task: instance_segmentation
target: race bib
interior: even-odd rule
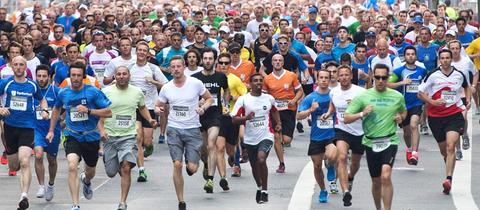
[[[253,128],[258,129],[266,129],[267,125],[266,120],[265,121],[266,117],[264,116],[257,116],[259,117],[254,117],[250,122],[253,127]]]
[[[95,71],[97,78],[103,78],[104,77],[105,69],[95,69]]]
[[[420,82],[412,81],[412,83],[408,85],[405,86],[405,92],[408,93],[418,93],[418,89],[419,83]]]
[[[276,109],[280,111],[283,110],[287,110],[288,108],[288,100],[275,100],[275,107],[278,108]]]
[[[455,103],[456,96],[456,92],[454,91],[442,91],[441,96],[442,99],[445,100],[446,104],[451,104]]]
[[[375,152],[381,152],[388,148],[391,144],[391,142],[390,137],[384,137],[386,138],[371,139],[372,143],[372,150]]]
[[[35,113],[36,111],[36,119],[39,120],[45,120],[42,118],[42,114],[43,110],[39,107],[37,107]],[[48,119],[51,119],[52,114],[52,110],[51,108],[47,108],[49,116],[48,115]]]
[[[327,119],[325,121],[321,120],[320,116],[318,116],[317,119],[317,127],[321,129],[332,129],[333,127],[333,118],[331,116]]]
[[[85,121],[89,119],[87,113],[82,113],[78,112],[76,108],[70,108],[70,118],[71,122],[76,122]]]
[[[218,95],[216,94],[211,94],[212,96],[213,102],[211,106],[218,106]]]
[[[132,121],[132,117],[128,115],[117,115],[115,119],[115,127],[118,128],[129,128],[133,125]]]
[[[25,111],[27,110],[27,99],[26,97],[16,96],[12,96],[10,100],[10,107],[12,110]]]
[[[338,108],[336,113],[337,113],[336,115],[338,120],[342,122],[344,121],[344,117],[346,109],[344,108]]]
[[[172,110],[173,112],[171,113],[176,120],[183,121],[189,119],[189,107],[185,106],[172,106]]]

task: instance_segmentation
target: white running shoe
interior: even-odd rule
[[[38,190],[36,194],[36,197],[39,198],[43,198],[45,195],[45,186],[41,185],[40,185]]]
[[[54,186],[52,185],[47,184],[45,192],[45,197],[46,201],[51,201],[53,199],[54,195]]]

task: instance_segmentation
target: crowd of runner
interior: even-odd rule
[[[139,1],[102,1],[80,2],[74,0],[63,3],[54,1],[46,8],[39,2],[19,2],[19,9],[12,11],[0,7],[0,51],[1,137],[4,150],[0,162],[8,167],[8,174],[15,177],[19,171],[21,194],[17,209],[29,209],[29,190],[32,180],[30,158],[35,157],[34,167],[39,187],[35,196],[50,201],[54,198],[59,148],[64,148],[68,165],[68,182],[73,210],[80,210],[80,188],[86,199],[93,199],[91,179],[95,178],[98,159],[103,156],[106,175],[113,177],[118,173],[121,178],[121,191],[118,210],[126,210],[133,168],[138,167],[137,182],[148,182],[147,166],[144,160],[154,153],[154,143],[167,144],[173,167],[173,180],[180,210],[187,209],[184,194],[183,167],[190,177],[201,168],[206,193],[214,193],[214,177],[223,191],[235,190],[235,186],[230,186],[227,177],[242,177],[241,163],[249,162],[257,189],[252,195],[259,204],[269,202],[267,157],[273,147],[278,160],[277,174],[288,173],[285,151],[293,143],[295,130],[302,134],[306,125],[310,126],[310,141],[307,154],[313,162],[314,176],[320,189],[318,202],[327,203],[330,194],[342,193],[343,206],[351,206],[354,196],[353,183],[364,153],[372,181],[372,194],[376,209],[391,210],[393,197],[392,170],[401,139],[397,134],[398,127],[402,128],[407,163],[414,167],[422,159],[419,150],[421,135],[433,134],[445,163],[445,179],[438,181],[444,195],[450,193],[456,160],[462,160],[462,151],[470,148],[467,113],[470,108],[474,114],[480,115],[478,91],[480,52],[479,23],[473,20],[474,12],[469,9],[452,8],[448,0],[431,9],[425,4],[413,1],[406,5],[404,1],[304,1],[205,1]],[[46,155],[48,165],[48,179],[47,183],[43,159]],[[232,174],[227,174],[227,163],[232,169]],[[159,136],[154,135],[155,128],[159,130]]]

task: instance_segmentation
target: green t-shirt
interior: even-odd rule
[[[136,109],[139,107],[145,106],[144,96],[140,88],[130,85],[124,90],[119,89],[116,85],[112,85],[103,89],[104,94],[109,98],[112,103],[110,107],[112,111],[112,118],[106,118],[104,127],[106,132],[109,136],[114,136],[118,137],[121,136],[136,135]]]
[[[435,44],[441,47],[445,46],[447,43],[447,41],[446,40],[442,41],[439,41],[438,39],[434,39],[436,40],[432,41],[432,44]]]
[[[362,122],[363,128],[365,134],[361,143],[368,147],[372,147],[372,141],[366,137],[375,138],[388,136],[394,134],[391,138],[391,145],[399,145],[399,138],[396,133],[397,127],[395,120],[396,114],[406,111],[406,107],[404,98],[402,94],[395,90],[388,88],[383,92],[378,92],[374,87],[356,96],[347,107],[346,114],[355,114],[361,112],[367,105],[373,105],[373,111],[364,117]]]

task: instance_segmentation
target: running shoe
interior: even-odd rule
[[[1,155],[0,161],[2,165],[6,165],[8,162],[8,160],[5,152],[3,152],[2,157]]]
[[[261,192],[260,201],[260,203],[268,203],[268,193],[266,192]]]
[[[76,205],[72,206],[71,210],[80,210],[80,206]]]
[[[91,183],[86,183],[86,176],[84,172],[82,172],[80,176],[81,181],[83,188],[83,194],[86,199],[90,200],[93,196],[93,191],[91,187]]]
[[[256,193],[256,202],[259,204],[261,200],[261,190],[257,190]]]
[[[16,210],[25,210],[29,208],[29,202],[27,197],[23,197],[23,195],[18,205],[18,209]]]
[[[145,158],[148,157],[153,154],[154,147],[153,145],[149,145],[145,147],[144,156]]]
[[[411,154],[410,158],[409,159],[409,164],[412,165],[417,165],[418,163],[418,158],[419,160],[418,156],[418,152],[417,151],[413,151]]]
[[[233,171],[231,176],[234,177],[241,177],[241,170],[240,166],[234,166],[233,169]]]
[[[204,180],[206,180],[207,182],[208,178],[208,166],[205,162],[204,164],[204,168],[202,173]]]
[[[442,185],[443,187],[443,193],[447,195],[450,193],[451,187],[451,181],[448,179],[444,180],[444,181]]]
[[[463,155],[461,150],[457,150],[455,154],[456,160],[462,160],[463,159]]]
[[[276,172],[277,173],[285,173],[285,165],[284,164],[280,164],[277,169]]]
[[[147,180],[147,173],[146,175],[145,170],[140,170],[139,173],[139,175],[137,179],[137,182],[146,182]]]
[[[119,203],[117,210],[127,210],[127,205],[124,203]]]
[[[303,124],[301,122],[297,122],[296,127],[298,132],[300,133],[304,133]]]
[[[342,201],[343,199],[343,205],[346,206],[350,206],[352,205],[351,200],[352,200],[352,196],[350,192],[348,191],[344,193],[343,197]]]
[[[468,135],[463,135],[462,137],[463,141],[462,142],[462,146],[463,150],[468,150],[470,147],[470,143]]]
[[[328,192],[325,190],[321,190],[319,194],[319,202],[322,203],[327,203],[328,201]]]
[[[480,108],[478,106],[475,113],[475,115],[480,115]]]
[[[329,184],[330,192],[332,194],[337,194],[339,191],[338,187],[335,181],[331,181]]]
[[[240,163],[247,163],[249,160],[248,154],[246,150],[245,150],[241,152],[243,153],[242,154],[240,159]]]
[[[10,176],[16,176],[17,175],[17,171],[9,169],[8,174]]]
[[[178,210],[186,210],[186,203],[182,201],[183,202],[179,202],[178,206]]]
[[[226,178],[224,176],[222,179],[221,177],[219,184],[221,188],[225,191],[229,191],[230,187],[229,189],[229,184]]]
[[[205,185],[204,184],[204,189],[206,192],[207,193],[213,193],[214,183],[212,179],[208,179]]]
[[[39,198],[43,198],[45,195],[45,186],[39,186],[39,188],[36,194],[36,197]]]
[[[406,160],[409,165],[411,165],[410,158],[411,160],[412,155],[412,151],[410,149],[406,149]]]
[[[327,162],[329,161],[325,161],[325,166],[327,169],[327,180],[331,182],[331,181],[335,181],[336,177],[335,166],[330,164],[330,163]]]
[[[421,134],[424,135],[429,135],[428,130],[428,126],[426,125],[422,125],[420,131]]]
[[[54,186],[49,184],[47,184],[45,192],[45,197],[46,201],[51,201],[53,199],[54,195]]]
[[[165,136],[163,135],[159,135],[158,145],[159,144],[164,144],[165,142]]]

